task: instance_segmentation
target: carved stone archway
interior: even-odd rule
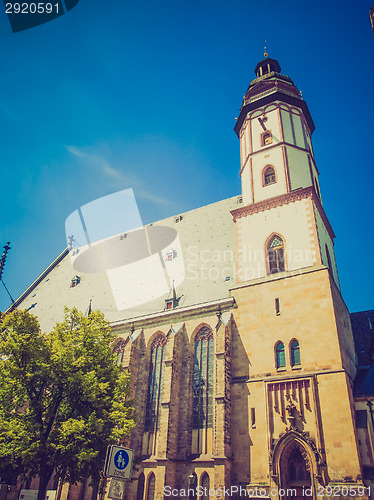
[[[285,490],[278,496],[284,500],[290,499],[295,500],[311,500],[316,499],[315,493],[317,484],[322,482],[323,470],[326,464],[322,456],[322,450],[317,450],[314,442],[307,433],[299,432],[294,429],[290,429],[280,435],[278,439],[273,439],[270,452],[269,463],[270,473],[273,480],[278,487],[278,490]],[[293,492],[287,495],[287,489]]]
[[[283,496],[285,499],[302,500],[310,499],[312,495],[311,468],[311,464],[306,450],[296,439],[294,442],[290,441],[280,456],[280,462],[279,466],[280,470],[281,483],[282,487],[285,492]]]

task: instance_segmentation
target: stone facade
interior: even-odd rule
[[[132,480],[126,484],[125,498],[129,500],[159,500],[165,497],[205,497],[296,498],[367,497],[369,493],[362,480],[362,463],[373,465],[371,420],[366,417],[367,426],[356,427],[353,389],[356,372],[355,349],[349,314],[341,295],[333,245],[334,234],[323,208],[311,138],[314,125],[306,105],[290,78],[282,75],[277,61],[266,58],[256,66],[257,78],[252,81],[245,95],[235,130],[240,140],[243,197],[234,197],[154,224],[178,229],[187,277],[174,293],[173,308],[165,309],[165,297],[125,311],[117,311],[105,276],[81,274],[79,285],[72,290],[67,286],[75,272],[67,254],[62,255],[16,302],[17,307],[32,307],[45,329],[58,319],[63,304],[83,306],[92,299],[93,308],[102,309],[112,324],[115,348],[124,369],[129,370],[138,419],[134,431],[125,444],[134,449],[136,462]],[[83,485],[65,486],[59,494],[62,500],[87,500],[95,496],[87,482]]]

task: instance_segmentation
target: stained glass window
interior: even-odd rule
[[[152,432],[158,427],[158,419],[163,383],[163,363],[165,356],[165,351],[166,339],[163,335],[159,335],[152,343],[151,352],[151,357],[148,383],[147,400],[145,419],[145,431]]]
[[[213,421],[213,351],[214,343],[212,331],[209,328],[205,327],[200,330],[195,339],[195,355],[193,381],[193,429],[203,429],[212,427]]]

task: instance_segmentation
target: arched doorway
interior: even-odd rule
[[[281,484],[282,489],[285,490],[283,500],[312,500],[313,497],[311,487],[312,484],[310,471],[311,469],[307,451],[298,441],[291,441],[288,446],[284,449],[280,460]]]

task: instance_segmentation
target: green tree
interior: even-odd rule
[[[65,319],[48,334],[42,334],[36,318],[26,311],[16,311],[4,317],[0,324],[0,352],[3,356],[0,365],[0,478],[6,481],[13,477],[21,476],[24,481],[39,475],[38,500],[44,500],[47,485],[54,471],[63,481],[73,483],[91,476],[95,488],[98,484],[107,446],[120,441],[129,433],[134,424],[132,403],[129,397],[128,374],[116,365],[111,346],[113,340],[108,323],[100,312],[92,312],[87,319],[75,309],[65,309]]]

